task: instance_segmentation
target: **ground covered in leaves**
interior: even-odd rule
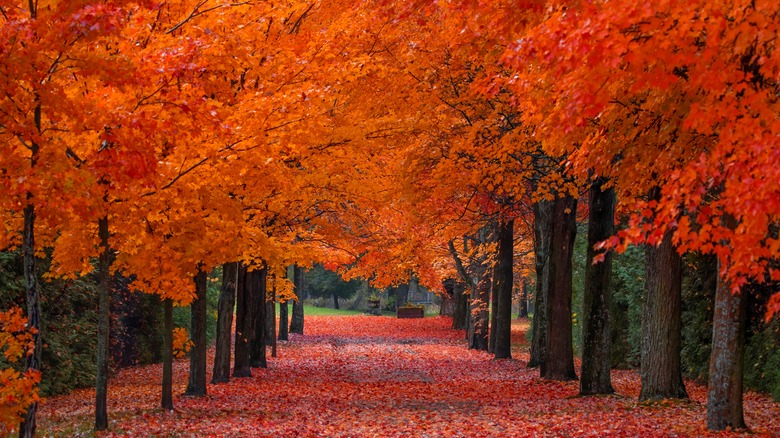
[[[278,358],[269,358],[269,368],[254,370],[254,376],[208,387],[208,397],[196,398],[180,396],[186,387],[188,362],[182,359],[174,364],[175,412],[160,410],[161,365],[140,367],[122,370],[109,381],[109,432],[100,436],[124,435],[189,436],[596,436],[707,436],[705,426],[706,388],[686,382],[692,401],[638,405],[639,375],[632,371],[614,371],[612,380],[618,395],[605,397],[577,397],[578,382],[550,382],[538,379],[538,370],[527,369],[526,323],[515,323],[513,360],[492,360],[489,354],[466,349],[462,332],[449,329],[450,318],[402,319],[368,316],[308,317],[306,318],[306,336],[292,335],[289,342],[279,343]],[[47,399],[39,414],[40,435],[70,436],[91,435],[94,390],[80,390],[66,396]],[[749,393],[745,397],[745,416],[754,436],[780,436],[780,406],[765,396]]]

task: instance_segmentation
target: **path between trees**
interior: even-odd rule
[[[291,335],[291,341],[280,343],[279,358],[269,358],[268,370],[255,369],[253,378],[233,379],[229,384],[209,385],[207,398],[181,397],[186,387],[188,360],[178,360],[174,365],[175,412],[165,412],[158,408],[162,365],[138,367],[122,370],[109,381],[110,430],[100,436],[126,435],[189,436],[606,436],[736,436],[706,432],[706,387],[687,382],[691,402],[638,406],[639,376],[633,371],[613,371],[613,383],[619,396],[577,398],[578,382],[550,382],[538,379],[538,370],[526,369],[527,345],[524,336],[527,322],[513,325],[513,360],[494,361],[487,353],[465,349],[462,332],[449,329],[449,318],[403,319],[366,316],[333,317],[306,317],[307,335]],[[94,390],[87,389],[48,399],[40,410],[40,436],[91,436]],[[780,406],[761,394],[745,393],[745,419],[759,436],[780,436]],[[213,364],[213,347],[208,362]]]

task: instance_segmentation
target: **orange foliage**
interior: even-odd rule
[[[11,367],[0,369],[0,433],[7,434],[16,427],[26,412],[29,405],[39,401],[37,384],[40,380],[40,372],[36,370],[28,370],[24,374]],[[8,362],[14,363],[33,353],[34,345],[31,332],[27,327],[27,321],[20,308],[13,308],[7,311],[0,312],[0,348]]]

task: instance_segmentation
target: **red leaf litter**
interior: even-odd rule
[[[161,364],[120,370],[109,382],[109,430],[97,436],[215,436],[224,437],[255,436],[420,437],[651,436],[743,436],[746,432],[713,433],[706,430],[706,387],[687,381],[690,402],[671,401],[650,405],[638,405],[639,376],[636,371],[613,371],[614,396],[578,397],[578,382],[556,382],[539,379],[537,369],[527,369],[528,348],[524,335],[528,322],[516,322],[513,328],[513,360],[493,360],[489,354],[466,349],[463,332],[450,329],[450,318],[401,319],[370,316],[306,317],[307,335],[290,335],[290,341],[280,342],[278,358],[269,358],[268,369],[255,369],[251,378],[232,379],[230,383],[208,386],[208,397],[195,398],[182,396],[188,379],[188,362],[185,358],[174,363],[174,411],[168,413],[160,408]],[[92,436],[94,390],[87,389],[47,399],[39,412],[39,435],[44,436]],[[752,436],[780,436],[780,405],[764,395],[745,393],[745,414]],[[213,363],[213,348],[209,360],[209,369]]]

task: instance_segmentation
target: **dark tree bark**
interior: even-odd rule
[[[489,331],[489,311],[488,304],[490,297],[491,284],[492,282],[490,270],[487,266],[482,266],[478,269],[479,279],[476,288],[472,289],[470,305],[470,314],[472,319],[472,323],[469,337],[468,348],[477,350],[488,351]]]
[[[215,353],[215,359],[212,380],[212,384],[229,382],[230,378],[230,360],[231,340],[233,317],[238,276],[238,262],[228,263],[223,265],[223,277],[218,306],[217,327]]]
[[[534,240],[536,283],[536,287],[534,299],[534,311],[532,323],[532,339],[528,367],[539,367],[541,376],[545,374],[546,369],[545,365],[547,338],[547,328],[546,305],[548,295],[550,266],[550,250],[552,230],[552,202],[545,200],[534,203]]]
[[[667,232],[659,246],[648,246],[646,252],[646,278],[643,307],[641,354],[641,386],[640,401],[677,398],[688,398],[682,378],[681,359],[681,295],[682,261],[672,243],[672,232]]]
[[[519,304],[518,318],[528,318],[528,281],[527,277],[523,279],[522,291],[520,299]]]
[[[251,295],[251,291],[247,279],[248,274],[247,267],[243,264],[239,264],[238,269],[238,277],[236,307],[236,326],[233,377],[251,377],[251,370],[249,360],[249,347],[253,331],[251,325],[253,316],[253,307],[249,301]]]
[[[492,274],[490,294],[490,309],[492,310],[489,315],[489,322],[490,326],[488,331],[489,335],[488,344],[488,353],[495,354],[497,320],[497,314],[496,310],[498,307],[498,294],[496,288],[498,283],[497,279],[496,266],[494,265],[491,270]]]
[[[578,378],[574,368],[572,337],[572,259],[574,243],[576,235],[576,214],[577,200],[568,194],[553,201],[553,224],[552,228],[550,266],[548,293],[546,305],[547,327],[547,339],[545,363],[543,378],[551,380],[573,380]]]
[[[266,291],[267,273],[266,267],[253,271],[252,279],[251,283],[250,304],[253,308],[253,321],[251,325],[250,333],[253,333],[250,338],[250,366],[253,368],[267,368],[267,354],[266,329],[267,313],[266,303],[267,295]],[[271,326],[274,326],[273,321]]]
[[[469,316],[468,311],[468,296],[465,292],[465,285],[461,282],[455,281],[453,285],[453,296],[454,304],[453,323],[452,327],[459,330],[463,330],[467,329]]]
[[[281,301],[280,299],[279,326],[278,339],[286,341],[288,340],[288,323],[289,305],[287,300]]]
[[[265,308],[265,313],[267,316],[264,320],[265,335],[265,339],[266,345],[273,345],[274,341],[276,338],[276,329],[275,325],[276,319],[276,314],[275,297],[268,297],[267,299],[263,296]]]
[[[498,297],[495,301],[496,305],[493,309],[493,313],[496,314],[495,325],[495,347],[494,351],[496,359],[511,358],[511,324],[512,302],[513,274],[514,229],[514,220],[502,221],[498,228],[498,252],[494,275],[495,281],[493,292]]]
[[[454,287],[455,289],[455,279],[451,278],[447,278],[442,281],[444,291],[441,297],[440,316],[445,316],[454,317],[456,309]],[[453,319],[452,329],[456,329],[455,317]]]
[[[729,283],[719,276],[718,281],[714,309],[712,347],[709,365],[709,373],[707,411],[707,428],[718,432],[727,428],[742,429],[746,427],[743,414],[743,373],[745,345],[746,305],[747,300],[743,292],[734,295],[730,290]]]
[[[333,292],[334,308],[335,309],[340,309],[339,305],[339,301],[338,296],[336,292]]]
[[[35,254],[35,237],[34,228],[36,215],[31,192],[26,194],[27,202],[23,214],[23,240],[22,245],[24,277],[25,281],[27,313],[27,325],[33,332],[32,339],[35,349],[33,354],[27,356],[25,363],[25,370],[41,370],[42,339],[40,331],[41,325],[40,317],[41,309]],[[36,417],[38,404],[34,403],[29,406],[22,422],[19,427],[19,437],[33,438],[36,430]],[[35,167],[38,159],[39,145],[35,142],[31,142],[31,168]],[[40,102],[34,109],[35,126],[39,134],[41,129],[41,107]],[[31,8],[31,17],[35,19],[35,8]]]
[[[101,249],[98,264],[98,280],[97,284],[98,300],[98,319],[96,391],[95,418],[95,431],[108,429],[107,400],[109,355],[110,293],[110,281],[109,270],[111,262],[111,254],[109,244],[109,232],[108,217],[104,216],[98,220],[98,231]]]
[[[290,325],[290,333],[303,334],[304,332],[304,276],[303,269],[297,265],[294,266],[294,278],[295,292],[298,299],[293,302],[292,311],[292,315]]]
[[[594,245],[612,236],[614,232],[614,213],[616,200],[613,188],[603,190],[603,186],[607,181],[603,178],[598,178],[593,181],[590,191],[589,221],[587,243],[585,282],[583,301],[583,348],[580,387],[580,395],[601,394],[610,394],[614,392],[611,382],[611,332],[609,311],[611,299],[610,285],[612,265],[612,252],[606,252],[603,262],[596,264],[591,263],[595,255]]]
[[[161,404],[163,409],[171,411],[174,409],[172,391],[172,375],[173,353],[173,301],[170,299],[164,299],[164,306],[163,354],[162,400]]]
[[[399,285],[395,288],[396,300],[396,309],[401,306],[405,305],[408,301],[410,285],[408,283]]]
[[[185,392],[186,396],[205,396],[207,392],[207,378],[206,374],[207,362],[206,314],[207,292],[207,273],[200,269],[194,278],[196,289],[196,296],[190,306],[191,313],[190,330],[191,337],[194,344],[190,351],[190,369],[188,385]]]

